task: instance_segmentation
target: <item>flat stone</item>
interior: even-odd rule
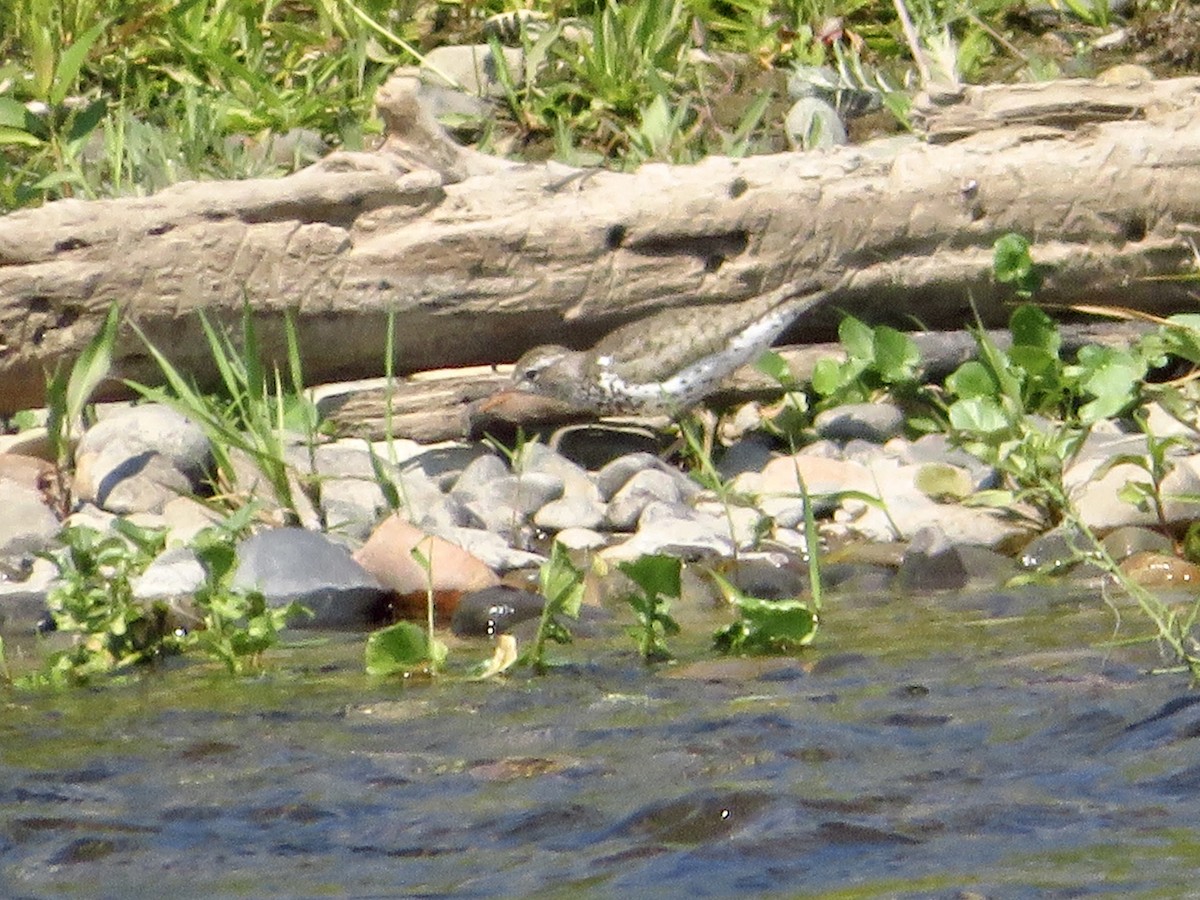
[[[103,479],[95,479],[90,467],[94,461],[93,457],[81,456],[81,465],[76,474],[77,496],[95,503],[111,513],[124,516],[145,512],[160,513],[166,504],[179,497],[192,495],[196,486],[165,457],[155,453],[148,453],[129,458],[125,463],[110,470]],[[89,486],[92,482],[97,484],[95,492]]]
[[[905,425],[905,413],[893,403],[880,402],[846,404],[823,411],[816,416],[813,423],[814,428],[821,437],[836,441],[863,440],[877,444],[882,444],[902,433]]]
[[[462,497],[464,500],[478,497],[485,485],[510,475],[511,471],[506,463],[493,453],[475,459],[465,467],[451,490],[452,494]]]
[[[130,585],[134,598],[141,601],[163,600],[168,602],[184,600],[193,597],[206,581],[206,573],[203,565],[194,551],[186,547],[177,547],[164,550]]]
[[[951,444],[949,437],[941,433],[924,434],[913,441],[897,438],[888,442],[884,449],[900,462],[911,464],[948,464],[967,471],[971,477],[975,491],[997,487],[1000,479],[996,470],[968,452]]]
[[[566,528],[556,534],[554,541],[569,550],[593,550],[606,546],[609,542],[607,537],[598,531],[587,528]]]
[[[53,482],[55,467],[52,463],[39,457],[13,453],[0,453],[0,479],[18,483],[32,490],[41,491]]]
[[[540,529],[552,532],[559,532],[571,529],[593,529],[599,527],[606,519],[606,506],[597,500],[577,497],[565,497],[552,501],[539,509],[533,516],[533,524]]]
[[[726,532],[735,542],[740,549],[752,548],[760,541],[770,524],[763,512],[758,509],[740,505],[725,504],[715,500],[710,500],[696,503],[693,508],[696,513],[721,523]]]
[[[1116,454],[1145,454],[1146,447],[1144,437],[1139,435],[1126,440],[1110,440],[1085,458],[1081,457],[1064,472],[1063,481],[1083,522],[1094,530],[1107,531],[1125,525],[1153,526],[1159,524],[1158,515],[1151,505],[1141,509],[1121,498],[1119,493],[1130,483],[1140,483],[1150,486],[1151,476],[1143,467],[1127,462],[1109,465]],[[1177,498],[1200,494],[1200,460],[1190,457],[1180,457],[1171,461],[1173,466],[1163,479],[1160,492],[1163,500],[1164,513],[1169,524],[1182,524],[1200,518],[1200,503]]]
[[[1164,554],[1151,551],[1140,551],[1123,560],[1120,567],[1126,576],[1136,583],[1148,588],[1157,590],[1178,589],[1186,589],[1193,590],[1200,585],[1200,566],[1171,554]]]
[[[362,628],[377,622],[391,594],[374,575],[357,562],[344,547],[321,533],[300,528],[277,528],[261,532],[243,540],[237,547],[238,567],[233,579],[234,588],[261,591],[271,606],[283,606],[295,600],[313,611],[312,617],[299,617],[288,624],[302,628]]]
[[[493,57],[492,47],[488,44],[469,45],[447,45],[435,48],[427,52],[422,61],[420,76],[423,82],[463,91],[478,96],[503,97],[504,89],[499,79],[497,62]],[[508,72],[518,85],[523,78],[524,64],[524,54],[520,49],[501,47]]]
[[[761,493],[765,496],[782,495],[791,499],[799,498],[801,478],[810,496],[834,493],[849,490],[875,493],[876,486],[869,470],[860,463],[831,458],[807,452],[772,459],[762,471]]]
[[[690,561],[720,557],[731,557],[735,555],[736,549],[732,540],[709,522],[701,522],[688,519],[660,519],[648,528],[640,531],[629,540],[599,551],[600,557],[611,563],[633,560],[645,555],[663,554]]]
[[[970,575],[956,547],[939,527],[929,526],[917,531],[904,557],[898,575],[899,580],[907,590],[914,591],[962,589],[970,582]]]
[[[514,536],[531,515],[552,501],[561,498],[563,491],[563,481],[555,475],[538,473],[516,475],[507,475],[503,478],[492,481],[481,487],[476,496],[464,503],[465,509],[472,514],[483,527],[499,534]]]
[[[923,528],[936,525],[955,537],[957,543],[994,547],[1010,544],[1026,533],[1027,527],[1006,517],[1003,511],[936,502],[919,489],[917,482],[922,466],[904,466],[881,453],[867,469],[870,487],[863,492],[877,499],[877,503],[848,497],[834,517],[868,540],[883,541],[909,538]]]
[[[178,497],[164,505],[161,515],[163,525],[169,529],[168,544],[186,544],[192,541],[201,531],[218,523],[222,518],[221,513],[191,497]]]
[[[807,565],[795,554],[776,551],[746,553],[739,555],[733,563],[721,570],[721,574],[743,593],[756,598],[773,600],[790,599],[797,597],[808,589]]]
[[[317,469],[321,479],[320,497],[326,530],[351,535],[358,540],[364,540],[380,520],[393,512],[376,475],[368,442],[352,439],[317,448]],[[403,516],[426,528],[461,523],[466,519],[460,507],[449,501],[431,478],[418,468],[403,471],[379,456],[378,463],[396,489]]]
[[[289,521],[289,515],[284,511],[285,504],[254,458],[247,452],[238,447],[227,448],[237,492],[247,499],[252,498],[262,506],[265,517],[281,526]],[[316,531],[321,529],[320,516],[295,471],[288,471],[287,479],[295,513],[304,529]],[[307,453],[302,448],[294,447],[285,452],[285,457],[290,453],[289,459],[299,466],[299,471],[306,471],[308,466],[306,458],[302,462],[296,454]]]
[[[1021,551],[1018,558],[1019,563],[1027,569],[1053,574],[1060,574],[1079,564],[1089,549],[1087,539],[1075,529],[1060,525],[1032,538]]]
[[[360,439],[347,439],[317,447],[314,452],[314,464],[320,480],[319,502],[325,529],[364,540],[378,519],[391,511],[373,468],[368,443]],[[399,481],[399,471],[382,457],[379,464],[393,481]]]
[[[805,150],[824,149],[847,143],[848,139],[845,127],[835,109],[828,103],[815,97],[802,97],[796,101],[789,110],[784,121],[784,128],[788,143],[792,149]]]
[[[521,473],[527,475],[535,473],[557,477],[563,484],[563,498],[579,498],[596,501],[600,500],[600,493],[589,472],[581,466],[538,442],[526,445],[519,464]]]
[[[1103,538],[1102,543],[1107,552],[1118,562],[1136,553],[1147,551],[1166,554],[1174,552],[1174,545],[1171,539],[1159,531],[1144,527],[1124,526],[1109,533]]]
[[[655,459],[665,446],[661,433],[655,429],[639,426],[624,426],[591,423],[584,425],[566,426],[556,431],[550,445],[565,457],[577,463],[589,471],[597,471],[616,461],[632,454],[645,454]]]
[[[382,459],[389,459],[389,453],[394,453],[397,464],[405,471],[419,470],[435,481],[441,489],[448,489],[474,460],[485,456],[494,457],[494,451],[479,442],[447,441],[430,444],[424,444],[410,440],[394,440],[390,450],[386,441],[375,441],[373,446]]]
[[[82,503],[62,523],[62,528],[73,527],[90,527],[102,532],[110,531],[113,522],[119,517],[89,503]]]
[[[13,454],[40,458],[48,462],[53,462],[53,450],[51,446],[47,429],[43,424],[35,427],[24,429],[15,434],[7,435],[0,435],[0,454]]]
[[[436,119],[443,123],[452,133],[456,130],[448,122],[465,119],[480,121],[490,118],[494,113],[493,107],[489,101],[479,96],[440,84],[422,83],[418,91],[421,105]]]
[[[36,631],[39,625],[48,615],[48,594],[58,574],[57,567],[47,559],[38,558],[32,560],[21,580],[0,579],[0,633],[19,634],[30,634]]]
[[[1193,428],[1171,415],[1158,403],[1147,403],[1144,408],[1146,412],[1146,428],[1149,433],[1160,439],[1170,437],[1180,437],[1194,443],[1196,435]]]
[[[725,450],[717,465],[717,471],[723,479],[730,480],[738,476],[752,473],[757,475],[777,454],[773,440],[764,434],[754,433],[739,439]]]

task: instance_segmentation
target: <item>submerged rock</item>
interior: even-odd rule
[[[464,594],[454,612],[451,623],[452,631],[461,636],[494,636],[506,632],[519,623],[540,616],[545,604],[545,598],[538,594],[504,585],[499,585],[482,590]]]

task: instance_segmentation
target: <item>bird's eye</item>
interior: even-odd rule
[[[523,380],[528,381],[535,381],[540,374],[542,370],[540,367],[528,367],[523,372]]]

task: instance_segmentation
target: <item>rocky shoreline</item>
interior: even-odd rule
[[[486,442],[377,442],[372,448],[398,489],[401,507],[393,512],[373,468],[371,444],[361,439],[330,440],[309,451],[299,437],[288,453],[297,473],[312,465],[319,503],[301,510],[301,527],[285,527],[279,503],[248,457],[241,460],[243,498],[260,504],[258,532],[239,543],[237,586],[260,588],[273,606],[298,601],[315,612],[301,627],[367,629],[398,617],[424,618],[427,590],[433,590],[440,618],[461,633],[491,633],[541,610],[531,585],[552,541],[559,541],[583,562],[595,558],[609,565],[654,553],[727,568],[763,596],[794,596],[806,586],[803,483],[819,522],[826,586],[830,591],[920,591],[997,586],[1041,572],[1096,579],[1106,574],[1082,560],[1070,527],[1038,528],[1032,510],[971,505],[968,497],[998,485],[999,473],[937,434],[905,438],[903,412],[889,402],[844,405],[816,416],[813,441],[792,454],[750,428],[717,461],[718,489],[709,488],[659,457],[653,433],[591,425],[520,446],[508,458]],[[60,528],[82,524],[108,532],[117,519],[168,530],[167,548],[134,583],[138,599],[185,606],[205,575],[188,542],[221,516],[200,500],[214,476],[212,448],[200,427],[164,405],[110,404],[77,444],[73,512],[61,523],[54,510],[52,467],[37,429],[2,438],[0,449],[0,610],[0,629],[26,634],[44,615],[56,568],[41,556],[60,547]],[[1120,498],[1126,484],[1147,480],[1146,470],[1130,460],[1151,454],[1147,433],[1158,439],[1187,431],[1162,411],[1152,408],[1147,432],[1126,433],[1115,422],[1096,425],[1063,474],[1081,523],[1104,538],[1104,547],[1133,580],[1156,589],[1189,588],[1200,576],[1200,569],[1175,555],[1171,536],[1200,515],[1200,456],[1189,437],[1170,446],[1161,515]],[[426,570],[413,559],[414,547],[431,563]],[[753,404],[739,419],[758,415]]]

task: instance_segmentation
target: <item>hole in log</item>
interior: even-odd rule
[[[722,234],[678,235],[655,234],[634,243],[628,248],[648,256],[692,256],[702,260],[707,268],[711,259],[719,256],[722,262],[729,258],[742,254],[748,246],[748,233],[743,229]]]
[[[625,239],[627,233],[626,226],[617,224],[609,227],[606,232],[605,239],[606,248],[610,251],[616,250],[621,247]]]
[[[54,252],[64,252],[84,248],[90,246],[87,242],[79,238],[73,237],[57,241],[54,246]]]
[[[1147,228],[1145,219],[1140,216],[1135,216],[1126,221],[1124,228],[1124,235],[1127,240],[1133,242],[1140,242],[1145,240]]]
[[[741,177],[736,177],[730,184],[728,190],[729,198],[736,199],[745,194],[748,189],[748,184],[745,179]]]

